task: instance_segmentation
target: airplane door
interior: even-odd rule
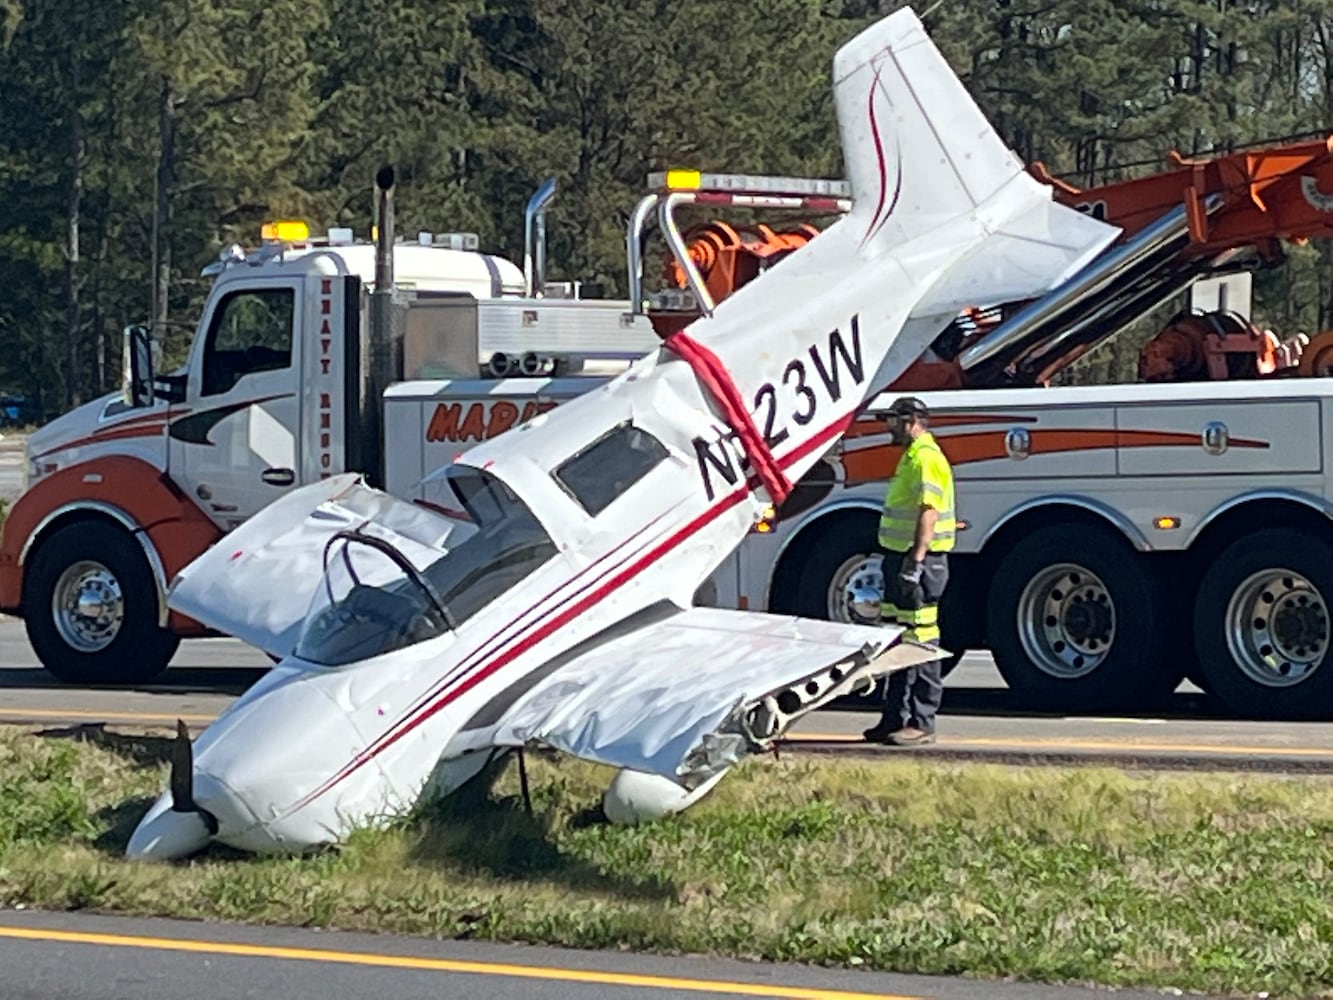
[[[300,457],[299,337],[302,301],[300,282],[289,279],[247,286],[221,296],[213,309],[202,344],[194,345],[200,362],[191,364],[183,413],[171,421],[169,460],[172,477],[224,531],[232,529],[296,485]]]

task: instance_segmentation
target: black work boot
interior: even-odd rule
[[[863,737],[867,742],[876,743],[886,743],[891,735],[896,731],[900,723],[886,719],[882,719],[872,727],[863,731]]]

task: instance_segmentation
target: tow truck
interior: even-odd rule
[[[1151,705],[1187,674],[1241,715],[1325,716],[1333,712],[1333,668],[1327,668],[1332,558],[1325,426],[1333,419],[1325,375],[1333,358],[1333,331],[1284,342],[1225,308],[1177,315],[1142,352],[1140,385],[1050,386],[1057,373],[1145,313],[1202,282],[1281,264],[1283,243],[1329,235],[1333,204],[1333,140],[1263,148],[1206,160],[1172,159],[1168,170],[1137,180],[1081,191],[1032,166],[1057,198],[1123,227],[1122,240],[1070,283],[1038,302],[993,304],[961,315],[706,584],[699,602],[852,621],[875,617],[883,581],[874,541],[879,506],[897,457],[873,411],[902,391],[920,395],[933,407],[937,436],[957,468],[962,528],[942,618],[947,649],[989,649],[1018,698],[1045,708],[1108,710]],[[320,278],[308,308],[333,317],[329,350],[347,352],[346,374],[373,357],[381,364],[319,389],[320,368],[291,370],[291,390],[315,410],[285,437],[315,462],[256,468],[250,508],[213,491],[235,490],[226,460],[191,474],[182,442],[193,430],[219,291],[211,294],[187,369],[149,391],[147,338],[130,336],[131,404],[111,400],[94,469],[86,430],[53,425],[30,440],[34,500],[20,500],[0,542],[0,607],[21,611],[44,663],[65,680],[143,680],[159,673],[180,637],[200,632],[165,609],[164,588],[173,571],[286,486],[261,479],[269,469],[293,468],[293,483],[346,468],[366,471],[398,496],[412,497],[423,473],[450,460],[462,444],[491,436],[600,383],[616,358],[563,356],[580,374],[562,373],[540,340],[527,338],[497,361],[471,339],[476,324],[463,324],[463,347],[437,323],[397,321],[407,335],[376,342],[376,301],[389,317],[427,293],[370,273],[368,262],[342,290]],[[682,233],[675,213],[684,206],[795,210],[814,216],[847,210],[847,188],[839,181],[669,171],[650,178],[650,189],[631,215],[627,242],[630,294],[607,311],[643,344],[686,323],[819,232],[805,223],[784,231],[715,221]],[[251,401],[198,433],[201,450],[220,440],[255,465],[269,402],[257,386]],[[294,245],[238,269],[230,280],[248,282],[304,258],[338,259],[352,248],[324,247],[317,256]],[[645,295],[644,243],[654,222],[668,246],[670,288]],[[107,488],[133,471],[158,501],[127,510]],[[512,264],[498,294],[453,293],[466,312],[519,290]],[[59,559],[39,555],[58,529],[78,527],[82,542]],[[519,348],[552,370],[534,378],[510,361]],[[542,302],[530,280],[512,302],[523,316]],[[130,452],[162,439],[157,464]],[[63,637],[61,621],[87,644],[82,650]],[[132,458],[140,464],[120,472],[105,463]],[[227,418],[239,428],[230,438],[216,436]],[[36,491],[64,471],[61,488]],[[38,645],[43,630],[63,639]]]
[[[38,660],[57,678],[73,684],[143,683],[164,671],[183,638],[209,635],[202,626],[167,608],[167,587],[180,569],[252,515],[296,487],[352,469],[400,496],[413,496],[424,475],[449,462],[466,443],[494,436],[600,384],[661,344],[651,313],[628,302],[583,298],[579,282],[546,282],[544,213],[556,189],[548,180],[526,206],[524,266],[480,251],[476,234],[422,232],[412,241],[394,235],[392,170],[379,180],[378,229],[372,242],[341,228],[313,238],[304,222],[289,219],[265,225],[258,249],[226,248],[204,274],[215,276],[183,369],[158,375],[159,344],[145,326],[126,328],[123,391],[82,406],[33,433],[26,442],[26,488],[7,516],[0,539],[0,608],[22,617]],[[770,202],[847,208],[844,186],[842,200],[802,196],[798,182],[761,178]],[[801,245],[813,231],[785,233],[768,263]],[[752,204],[755,194],[733,191],[736,204]],[[715,259],[729,258],[731,251],[714,242]],[[681,238],[668,218],[668,239]],[[812,191],[829,182],[801,182]]]
[[[166,607],[167,588],[175,573],[232,529],[292,488],[351,469],[365,470],[373,481],[403,480],[400,463],[415,464],[407,479],[421,478],[421,434],[384,439],[384,394],[394,384],[398,406],[424,407],[448,375],[481,399],[508,376],[544,386],[515,411],[492,409],[485,431],[492,434],[548,405],[551,397],[621,369],[659,343],[648,320],[619,302],[581,299],[545,281],[544,219],[555,184],[542,185],[527,205],[524,266],[479,250],[476,234],[422,232],[412,241],[394,235],[392,170],[382,172],[377,240],[358,239],[349,228],[312,238],[305,223],[289,219],[265,225],[258,249],[227,248],[203,273],[215,276],[183,370],[155,375],[156,341],[144,326],[125,331],[126,391],[84,405],[36,431],[27,441],[26,489],[9,512],[0,541],[0,606],[23,617],[31,644],[44,666],[61,680],[76,683],[143,682],[164,670],[182,638],[206,633]],[[444,442],[455,430],[443,416],[430,425],[430,435]],[[473,427],[470,413],[455,428],[466,435]]]
[[[1333,236],[1333,137],[1194,161],[1175,155],[1162,173],[1085,191],[1060,182],[1037,163],[1031,170],[1052,185],[1054,197],[1122,227],[1120,241],[1065,286],[1036,302],[1002,304],[962,315],[866,414],[804,485],[803,496],[735,554],[721,599],[754,608],[856,621],[876,618],[883,580],[874,536],[886,483],[899,457],[873,412],[902,392],[921,396],[931,408],[936,436],[956,469],[960,526],[952,579],[941,608],[943,644],[953,652],[987,648],[1018,700],[1042,709],[1101,711],[1155,708],[1187,675],[1241,717],[1333,717],[1333,480],[1333,394],[1329,380],[1333,330],[1284,340],[1228,307],[1180,311],[1142,348],[1136,385],[1051,386],[1056,374],[1141,316],[1203,281],[1215,288],[1259,268],[1281,265],[1284,245]]]

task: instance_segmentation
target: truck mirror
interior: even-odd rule
[[[124,328],[123,387],[124,400],[130,407],[150,407],[155,401],[154,384],[154,343],[149,329],[141,325],[131,325]]]

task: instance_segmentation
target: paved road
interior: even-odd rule
[[[1239,721],[1212,712],[1208,700],[1186,684],[1163,715],[1122,718],[1024,715],[1015,709],[989,656],[970,653],[948,679],[938,745],[911,751],[877,748],[873,752],[1027,761],[1091,761],[1160,766],[1211,766],[1333,770],[1333,723],[1279,723]],[[19,621],[0,620],[0,722],[51,724],[95,723],[167,726],[179,718],[200,729],[270,666],[266,656],[232,639],[194,640],[183,643],[171,669],[156,683],[128,689],[85,689],[60,685],[36,664]],[[875,717],[863,711],[824,710],[798,724],[793,739],[803,750],[846,751]]]
[[[623,998],[766,997],[799,1000],[912,1000],[929,997],[945,1000],[1092,1000],[1106,992],[1086,989],[885,974],[700,958],[602,953],[469,942],[446,942],[390,936],[96,916],[0,911],[0,966],[4,971],[4,996],[16,1000],[204,1000],[208,998],[310,998],[388,996],[400,1000],[436,1000],[440,997],[483,996],[497,1000],[619,1000]],[[1161,993],[1116,992],[1124,1000],[1159,1000]]]
[[[1165,713],[1157,716],[1115,719],[1024,715],[1015,709],[988,655],[969,654],[949,678],[938,745],[909,752],[944,757],[981,757],[1020,761],[1092,760],[1172,766],[1227,766],[1333,770],[1333,724],[1241,722],[1224,717],[1192,685],[1184,684]],[[252,682],[270,661],[254,650],[232,640],[187,641],[160,682],[134,690],[87,690],[60,686],[37,666],[19,623],[0,617],[0,722],[46,723],[171,724],[178,716],[194,727],[202,727]],[[804,750],[844,751],[875,718],[863,712],[826,710],[807,719],[795,729],[796,741]],[[0,499],[14,499],[21,490],[24,434],[0,433]]]

